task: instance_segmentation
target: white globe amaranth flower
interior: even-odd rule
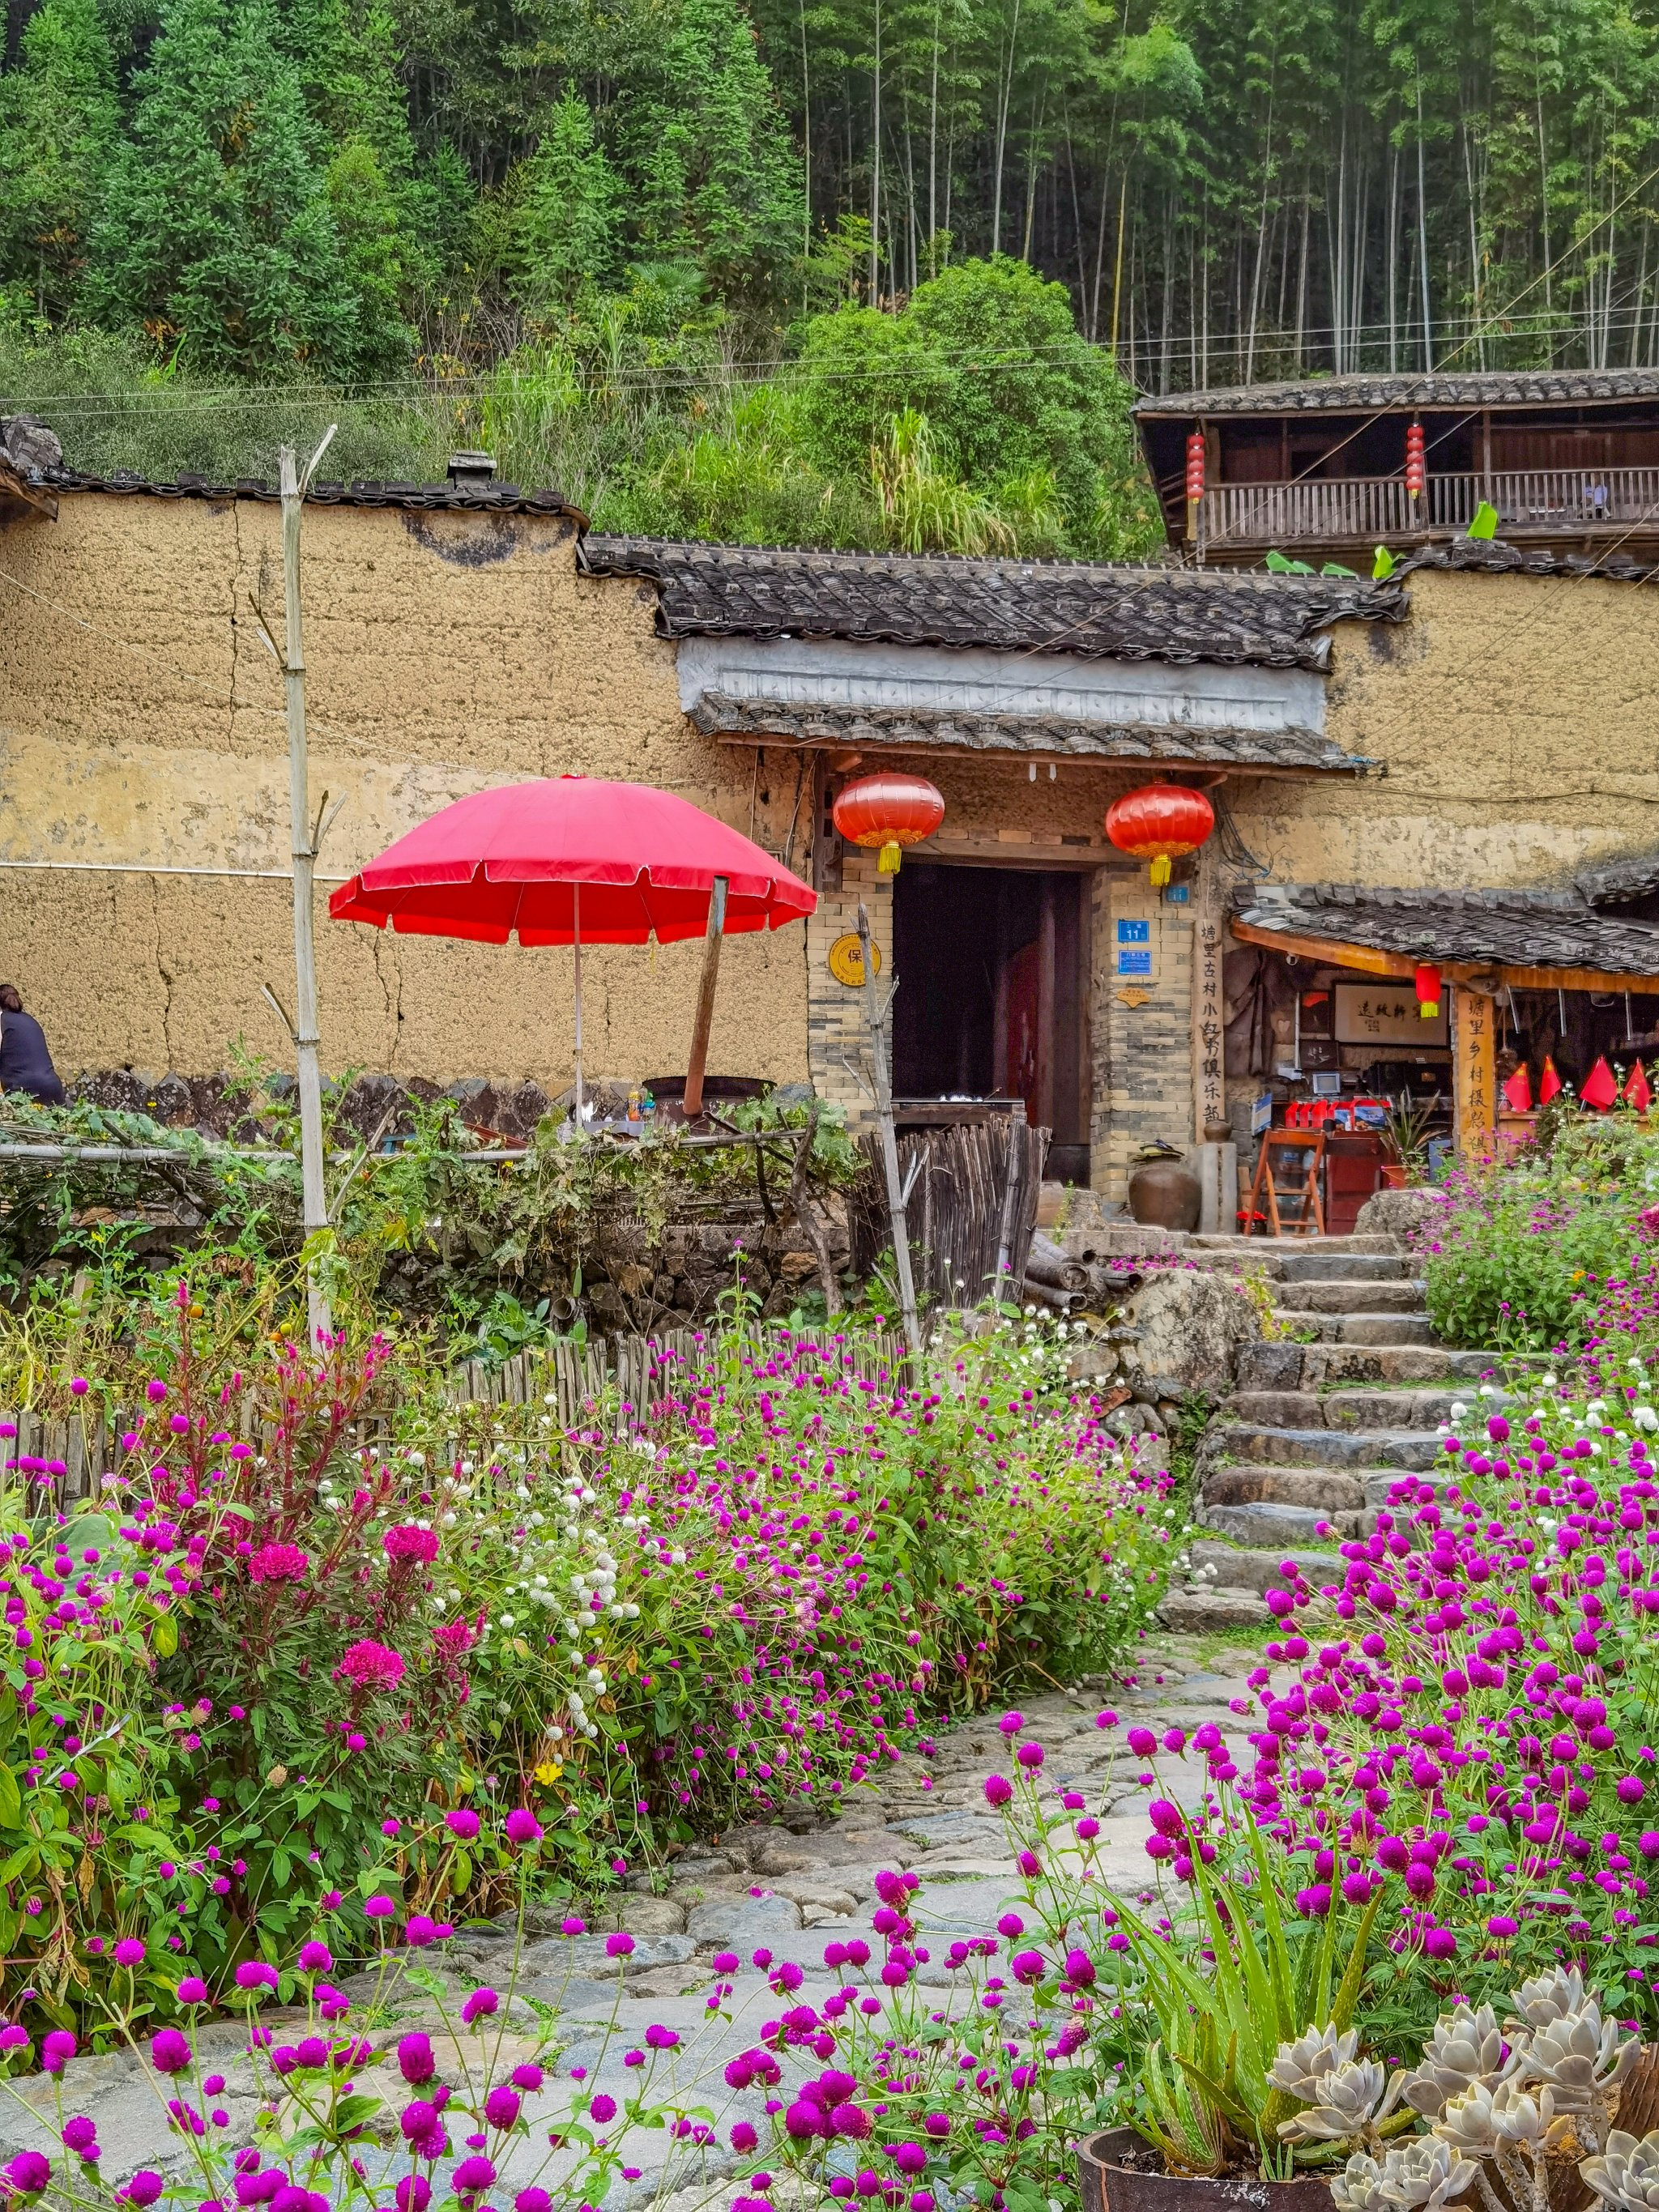
[[[1449,2014],[1442,2014],[1424,2049],[1419,2066],[1403,2082],[1405,2101],[1426,2118],[1437,2119],[1448,2103],[1479,2081],[1494,2085],[1514,2063],[1518,2054],[1511,2051],[1506,2061],[1503,2032],[1489,2003],[1476,2010],[1459,2003]]]
[[[1616,2129],[1610,2134],[1604,2153],[1583,2161],[1578,2171],[1583,2180],[1605,2203],[1624,2212],[1659,2212],[1659,2130],[1639,2139]]]

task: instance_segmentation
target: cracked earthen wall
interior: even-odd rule
[[[1659,684],[1659,597],[1652,586],[1589,577],[1493,576],[1424,569],[1408,577],[1410,611],[1404,623],[1346,623],[1334,629],[1326,730],[1344,748],[1381,759],[1387,773],[1304,781],[1230,779],[1227,793],[1244,842],[1275,879],[1431,887],[1559,887],[1585,861],[1650,847],[1659,835],[1659,754],[1653,744],[1653,700]]]
[[[64,1071],[124,1065],[195,1074],[224,1067],[234,1039],[283,1066],[292,1050],[259,986],[293,1004],[291,898],[287,882],[117,872],[111,864],[289,870],[289,805],[282,679],[254,611],[282,632],[280,516],[273,505],[84,493],[64,497],[55,525],[31,517],[1,530],[0,859],[96,863],[100,873],[0,869],[0,969],[42,1019]],[[313,507],[305,514],[304,576],[313,801],[345,799],[319,863],[323,877],[346,876],[428,814],[480,786],[574,771],[668,787],[781,853],[795,779],[781,758],[757,777],[754,756],[701,738],[679,712],[671,645],[656,638],[650,588],[577,575],[572,525],[556,518]],[[572,1028],[569,951],[462,945],[330,922],[319,888],[317,930],[325,1064],[448,1081],[471,1076],[568,1081]],[[702,946],[595,948],[584,956],[586,1065],[593,1076],[638,1077],[684,1068]],[[806,1074],[805,933],[799,927],[725,945],[709,1064],[717,1071],[791,1079]]]

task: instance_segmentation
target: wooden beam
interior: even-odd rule
[[[714,876],[708,917],[705,946],[683,1104],[684,1116],[688,1122],[698,1117],[702,1110],[706,1065],[724,931],[729,881],[726,876]]]
[[[1464,984],[1491,977],[1516,988],[1638,993],[1659,996],[1659,971],[1644,975],[1573,968],[1522,967],[1494,961],[1450,962],[1441,958],[1436,962],[1447,979]],[[1404,978],[1414,975],[1417,961],[1413,956],[1388,952],[1341,940],[1261,928],[1236,919],[1229,925],[1237,940],[1370,974]]]
[[[7,463],[0,460],[0,501],[14,501],[27,506],[52,521],[57,519],[58,505],[56,495],[45,486],[32,483]]]
[[[714,730],[700,732],[715,742],[750,750],[756,746],[818,755],[854,751],[882,755],[889,763],[902,757],[1023,766],[1029,762],[1143,774],[1204,774],[1219,781],[1230,778],[1363,780],[1376,772],[1373,762],[1355,760],[1351,765],[1278,764],[1256,761],[1218,762],[1175,754],[1158,757],[1070,750],[979,746],[949,742],[894,738],[873,725],[867,732],[818,736],[775,729]]]

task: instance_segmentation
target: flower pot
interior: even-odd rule
[[[1383,1188],[1402,1189],[1407,1187],[1407,1170],[1402,1162],[1385,1162],[1380,1166]]]
[[[1332,2197],[1327,2179],[1309,2176],[1283,2183],[1264,2182],[1254,2172],[1213,2178],[1181,2178],[1153,2171],[1135,2171],[1116,2161],[1137,2149],[1145,2154],[1148,2147],[1133,2130],[1109,2130],[1083,2139],[1076,2150],[1081,2212],[1332,2212]]]

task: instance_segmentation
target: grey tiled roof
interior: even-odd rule
[[[582,541],[580,561],[591,574],[649,578],[659,588],[658,631],[667,637],[708,635],[828,637],[902,644],[1069,653],[1085,656],[1325,668],[1330,651],[1326,628],[1344,618],[1400,620],[1407,609],[1398,585],[1176,568],[846,554],[589,536]]]
[[[499,513],[552,514],[567,515],[585,527],[586,518],[553,489],[526,492],[514,484],[493,483],[483,488],[387,480],[355,480],[349,483],[319,481],[306,494],[307,505]],[[222,501],[232,500],[277,503],[278,489],[264,478],[245,477],[219,483],[198,474],[182,471],[175,481],[154,480],[125,471],[106,477],[56,467],[29,479],[59,496],[97,493]]]
[[[1360,887],[1347,884],[1244,884],[1237,886],[1231,903],[1237,919],[1264,931],[1346,942],[1416,959],[1517,967],[1594,969],[1607,973],[1659,976],[1659,927],[1615,920],[1565,893],[1503,889],[1464,890]]]
[[[1624,400],[1659,399],[1659,368],[1624,368],[1604,370],[1534,370],[1454,372],[1431,375],[1381,374],[1319,378],[1144,397],[1133,410],[1139,418],[1266,413],[1358,412],[1397,410],[1530,407],[1556,404],[1595,404]]]
[[[1654,563],[1638,561],[1619,547],[1602,556],[1591,553],[1559,552],[1522,547],[1502,539],[1477,540],[1460,537],[1445,544],[1422,548],[1399,559],[1395,574],[1400,579],[1424,568],[1486,574],[1522,574],[1542,577],[1599,577],[1619,582],[1645,582],[1656,574]]]
[[[1574,886],[1588,904],[1594,907],[1612,906],[1659,891],[1659,848],[1651,848],[1583,866],[1574,875]]]
[[[691,720],[702,732],[736,742],[886,748],[918,753],[960,750],[1105,760],[1191,763],[1280,771],[1359,774],[1373,764],[1313,730],[1182,729],[1163,726],[1106,724],[1064,716],[1003,715],[910,708],[850,707],[733,698],[709,690],[691,708]]]

